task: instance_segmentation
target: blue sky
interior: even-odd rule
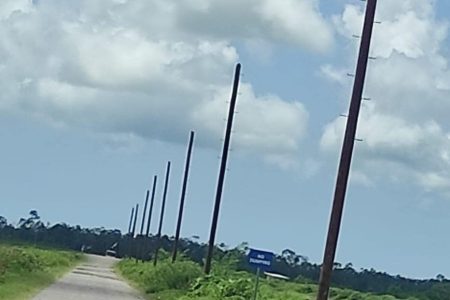
[[[15,222],[31,209],[37,209],[45,221],[126,229],[131,206],[143,201],[154,174],[160,175],[156,208],[158,212],[166,160],[173,162],[164,233],[173,235],[188,134],[193,128],[197,135],[188,190],[183,236],[199,235],[203,241],[208,236],[227,106],[234,64],[242,62],[244,76],[240,91],[232,146],[217,239],[231,246],[247,240],[251,246],[278,251],[288,248],[321,262],[345,118],[338,117],[347,110],[352,81],[345,74],[354,70],[357,41],[351,35],[360,33],[364,2],[358,1],[289,0],[282,3],[274,0],[222,1],[193,0],[177,1],[87,1],[69,2],[11,0],[0,3],[0,88],[0,136],[3,142],[0,151],[0,214]],[[370,63],[365,94],[373,99],[363,104],[357,136],[365,141],[356,145],[337,258],[340,262],[418,278],[433,277],[440,273],[450,277],[450,241],[444,237],[450,224],[450,149],[448,117],[450,88],[448,25],[449,2],[441,0],[379,0],[378,20],[383,22],[375,27],[372,55],[378,58]],[[156,232],[156,217],[151,231]]]

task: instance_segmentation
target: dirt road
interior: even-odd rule
[[[138,295],[140,294],[119,278],[117,276],[112,269],[113,265],[118,261],[115,258],[91,255],[87,255],[87,260],[72,271],[33,298],[33,300],[120,300],[131,300],[144,299]]]

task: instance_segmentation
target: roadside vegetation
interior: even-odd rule
[[[0,299],[15,300],[27,299],[33,294],[48,285],[71,268],[82,259],[82,255],[74,252],[66,251],[41,249],[30,246],[16,245],[0,244]]]
[[[214,273],[209,276],[203,276],[201,266],[185,258],[184,258],[174,264],[168,259],[161,260],[155,268],[151,262],[142,263],[132,259],[123,259],[117,266],[118,272],[138,288],[150,299],[173,300],[177,299],[182,300],[246,300],[251,299],[254,291],[255,276],[247,271],[235,271],[228,262],[215,262]],[[317,289],[315,284],[282,281],[275,279],[262,279],[258,299],[263,300],[309,300],[315,299]],[[344,289],[331,289],[331,300],[396,300],[395,296],[381,295],[375,295]]]
[[[160,240],[155,236],[138,235],[133,238],[132,234],[124,234],[119,230],[100,228],[83,228],[79,226],[72,226],[64,223],[50,224],[42,220],[36,210],[32,210],[28,215],[12,223],[0,215],[0,243],[7,242],[27,243],[44,247],[79,251],[83,250],[88,253],[104,255],[110,249],[119,257],[136,257],[145,261],[150,261],[157,245],[161,245],[162,250],[169,251],[173,250],[173,239],[165,234]],[[375,270],[371,268],[355,268],[350,261],[343,264],[336,262],[332,278],[332,286],[339,289],[339,295],[335,295],[335,299],[361,299],[357,291],[364,295],[391,295],[399,299],[440,300],[450,300],[450,280],[438,273],[435,278],[425,279],[412,279]],[[306,257],[288,248],[275,255],[272,267],[273,272],[284,275],[291,278],[292,282],[288,284],[290,293],[294,293],[299,288],[306,298],[309,293],[302,288],[314,288],[319,279],[320,265],[311,261]],[[252,270],[248,265],[246,256],[248,248],[246,242],[236,247],[230,247],[224,244],[218,244],[214,251],[216,262],[215,273],[212,278],[205,278],[194,276],[200,287],[197,292],[214,288],[205,286],[214,285],[210,282],[219,282],[219,279],[227,280],[234,278],[236,272],[244,272],[236,277],[252,279]],[[199,240],[195,235],[190,238],[184,238],[179,241],[179,251],[190,265],[189,270],[193,269],[200,270],[207,250],[207,245]],[[184,297],[193,297],[193,282],[189,281],[187,286],[177,287],[159,293],[168,293],[183,294],[185,289],[191,293]],[[263,281],[262,292],[263,297],[272,293],[282,293],[285,286],[281,284],[274,287],[266,287],[267,282]],[[142,272],[138,268],[127,274],[124,269],[124,275],[147,289],[147,284],[137,277],[131,278],[133,272]],[[227,276],[223,276],[216,272],[221,268],[228,271]],[[239,284],[245,285],[245,279],[240,279]],[[289,295],[284,295],[284,299],[289,299]]]

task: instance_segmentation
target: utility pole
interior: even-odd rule
[[[209,240],[208,249],[205,265],[205,273],[209,274],[211,270],[211,265],[213,254],[215,240],[218,222],[221,200],[226,169],[229,149],[233,122],[240,77],[241,64],[239,63],[236,65],[232,92],[229,109],[227,124],[226,128],[221,161],[219,172],[216,194]]]
[[[146,196],[143,210],[142,215],[141,226],[140,231],[140,235],[138,236],[137,243],[138,250],[137,257],[144,261],[143,256],[144,248],[143,250],[144,244],[144,238],[143,233],[145,220],[146,216],[146,212],[148,203],[149,195],[149,190],[146,191]]]
[[[191,158],[194,139],[195,134],[194,131],[191,131],[189,140],[187,153],[183,181],[181,195],[179,211],[177,224],[175,237],[173,249],[172,262],[176,261],[178,246],[180,235],[184,208],[185,198],[189,173],[190,164]]]
[[[134,238],[135,234],[137,219],[139,207],[139,204],[136,204],[134,217],[132,231],[132,238]]]
[[[367,0],[366,12],[361,41],[352,95],[341,155],[336,183],[333,203],[329,226],[320,278],[317,300],[327,300],[328,296],[339,234],[349,174],[354,146],[356,132],[362,97],[366,73],[374,21],[376,9],[377,0]]]
[[[155,174],[153,182],[151,198],[150,203],[149,213],[148,217],[146,233],[146,237],[148,237],[150,232],[150,228],[152,216],[154,203],[155,194],[157,181],[157,177]]]
[[[135,234],[137,219],[139,207],[139,204],[136,204],[134,217],[132,231],[131,238],[130,251],[131,257],[136,256],[135,246]]]
[[[170,172],[171,163],[172,162],[168,161],[167,165],[163,195],[162,201],[160,218],[159,223],[159,227],[157,237],[157,246],[154,255],[154,265],[156,266],[157,262],[159,249],[161,246],[161,239],[163,222],[165,210],[167,192],[168,188]]]
[[[144,205],[143,214],[141,224],[140,235],[142,236],[143,234],[144,226],[146,215],[147,208],[149,197],[149,190],[147,190],[146,193],[146,197]]]
[[[135,208],[133,207],[132,206],[131,212],[128,229],[128,232],[125,240],[128,244],[126,247],[127,249],[125,253],[127,257],[129,253],[131,257],[132,247],[133,236],[132,233],[132,228],[134,217],[134,212]]]
[[[134,214],[134,207],[132,207],[130,218],[129,223],[128,230],[128,234],[130,234],[131,233],[132,225]]]

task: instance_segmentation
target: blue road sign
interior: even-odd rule
[[[271,267],[274,256],[274,254],[270,252],[263,251],[254,249],[250,249],[250,251],[248,255],[248,263],[252,266],[258,268],[262,270],[269,270]]]

